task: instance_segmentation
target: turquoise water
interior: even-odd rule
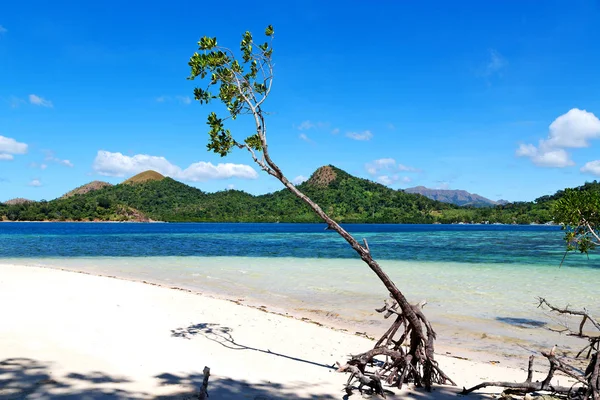
[[[385,329],[385,321],[374,311],[388,295],[375,276],[334,232],[324,231],[322,225],[258,224],[2,224],[0,228],[0,262],[61,268],[147,281],[190,289],[269,308],[352,330],[376,335]],[[555,227],[518,226],[357,225],[347,227],[360,238],[365,237],[382,266],[412,302],[427,300],[426,313],[433,322],[443,346],[454,347],[468,341],[471,348],[496,354],[523,355],[532,350],[549,347],[560,342],[562,349],[574,348],[581,343],[543,329],[569,322],[555,319],[536,307],[536,296],[541,296],[560,306],[569,304],[574,308],[585,308],[599,316],[600,257],[571,254],[563,267],[558,268],[563,255],[562,232]]]

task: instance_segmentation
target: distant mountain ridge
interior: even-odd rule
[[[418,186],[416,187],[408,188],[403,191],[414,194],[419,194],[434,200],[446,203],[454,204],[460,206],[471,206],[478,207],[493,206],[501,204],[507,204],[508,202],[504,200],[494,201],[477,194],[470,193],[464,190],[434,189],[427,188],[423,186]]]

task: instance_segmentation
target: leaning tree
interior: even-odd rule
[[[551,351],[540,353],[548,360],[549,368],[545,378],[541,381],[532,381],[534,355],[530,356],[527,377],[525,381],[520,383],[510,382],[483,382],[469,389],[464,389],[462,394],[467,394],[479,389],[489,386],[503,387],[518,392],[550,391],[555,394],[571,398],[600,400],[600,321],[593,316],[586,310],[576,310],[569,307],[558,307],[550,303],[545,298],[538,298],[538,306],[556,314],[576,318],[579,322],[575,328],[570,327],[567,322],[559,332],[585,340],[587,344],[576,354],[576,358],[583,356],[587,364],[585,368],[577,368],[556,356],[554,347]],[[600,245],[600,190],[567,189],[559,200],[555,203],[553,211],[554,221],[562,225],[565,235],[566,248],[564,260],[569,252],[578,251],[586,254]],[[572,379],[574,384],[567,386],[560,386],[553,383],[554,374],[558,371]]]
[[[188,79],[202,79],[205,85],[194,89],[194,98],[203,105],[215,100],[225,106],[227,115],[221,119],[215,112],[208,113],[209,139],[207,148],[223,157],[235,149],[247,151],[255,163],[264,171],[277,179],[298,198],[309,206],[329,227],[343,237],[346,241],[377,276],[389,291],[391,302],[378,311],[386,313],[386,317],[395,316],[393,324],[371,350],[351,357],[339,370],[351,372],[346,389],[351,392],[355,380],[361,389],[365,384],[383,395],[381,380],[400,388],[404,382],[413,382],[418,386],[424,386],[429,390],[434,383],[453,383],[441,370],[434,358],[434,341],[437,335],[421,310],[422,304],[412,305],[373,258],[366,240],[361,243],[322,210],[320,206],[303,193],[286,177],[269,152],[267,137],[267,112],[263,108],[272,88],[274,72],[272,40],[274,33],[273,26],[268,26],[265,31],[266,39],[264,43],[257,43],[249,31],[243,34],[237,54],[232,49],[218,45],[216,37],[202,37],[198,43],[198,51],[191,56],[189,63],[191,74]],[[251,134],[243,139],[235,138],[225,124],[227,120],[234,120],[241,116],[248,116],[254,123]]]

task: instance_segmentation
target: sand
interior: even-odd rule
[[[121,398],[125,399],[190,398],[201,385],[203,367],[210,367],[209,395],[211,399],[343,399],[342,389],[347,376],[332,369],[336,361],[343,362],[350,353],[367,350],[373,346],[373,342],[365,338],[222,299],[217,299],[195,293],[136,282],[44,268],[0,264],[0,302],[2,309],[0,320],[0,399],[80,399]],[[487,380],[523,381],[525,371],[496,364],[461,359],[438,354],[439,365],[463,388]],[[431,393],[409,387],[401,392],[393,388],[388,398],[413,397],[453,398],[460,388],[438,387]],[[490,388],[468,397],[476,400],[483,394],[497,393],[498,389]],[[538,370],[545,370],[541,359]]]

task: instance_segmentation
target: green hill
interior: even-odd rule
[[[318,204],[331,216],[341,222],[396,223],[431,223],[436,221],[433,211],[452,209],[456,206],[431,200],[418,194],[409,194],[399,190],[394,190],[380,184],[368,180],[355,177],[342,170],[330,165],[319,168],[307,181],[297,187]],[[258,197],[267,215],[276,215],[281,222],[293,221],[314,222],[320,221],[308,207],[287,190],[282,190],[274,193],[263,195]]]
[[[136,175],[124,181],[123,184],[133,184],[150,181],[160,181],[166,178],[163,175],[155,171],[151,170],[147,170]]]
[[[147,171],[116,185],[100,184],[86,185],[58,199],[50,201],[23,203],[9,205],[0,203],[0,218],[6,220],[49,220],[148,221],[265,222],[321,222],[306,205],[285,189],[276,192],[258,196],[235,190],[207,193],[152,171]],[[551,207],[561,195],[561,190],[552,196],[543,196],[532,202],[520,202],[483,208],[462,207],[433,200],[418,194],[405,193],[368,180],[355,177],[336,167],[330,165],[318,168],[305,183],[297,186],[334,218],[341,222],[374,223],[524,223],[545,223],[551,221]],[[579,190],[600,190],[600,184],[594,182],[583,185]]]

